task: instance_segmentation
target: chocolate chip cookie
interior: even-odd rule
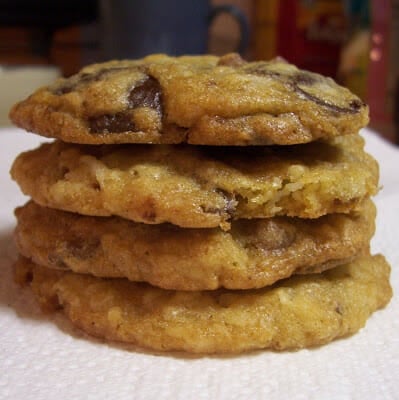
[[[114,341],[127,342],[159,351],[184,351],[196,353],[235,353],[264,348],[280,350],[315,346],[330,342],[336,338],[352,334],[364,326],[370,314],[386,305],[392,296],[392,290],[389,283],[390,268],[382,255],[370,256],[366,255],[348,264],[321,273],[292,277],[264,289],[241,291],[224,290],[187,292],[166,290],[131,282],[126,279],[112,279],[98,278],[87,275],[58,271],[36,265],[26,259],[20,259],[16,266],[16,280],[21,283],[28,283],[43,309],[49,311],[62,310],[75,325],[91,335]]]
[[[145,281],[162,288],[180,290],[212,290],[221,287],[232,289],[250,289],[269,285],[294,273],[316,273],[349,261],[367,248],[374,231],[375,207],[371,201],[366,201],[360,213],[348,214],[331,214],[315,219],[305,219],[285,217],[277,217],[265,219],[239,220],[232,222],[230,231],[226,232],[218,228],[208,229],[185,229],[169,224],[152,225],[136,223],[117,217],[89,217],[42,207],[32,202],[15,210],[18,222],[14,236],[19,252],[39,265],[51,268],[90,274],[101,277],[125,277],[133,281]]]
[[[57,141],[19,155],[13,165],[11,173],[24,192],[41,205],[82,214],[102,216],[117,215],[134,221],[152,224],[167,222],[184,227],[221,227],[228,230],[230,220],[242,218],[263,218],[281,215],[314,218],[330,213],[351,212],[366,198],[376,193],[378,186],[378,166],[375,160],[363,151],[363,139],[358,135],[348,135],[325,142],[313,142],[305,145],[281,146],[220,147],[180,145],[111,145],[97,146],[69,144]]]
[[[11,109],[10,118],[17,126],[42,135],[80,144],[146,143],[170,144],[184,143],[211,145],[261,145],[278,144],[282,145],[304,143],[320,138],[326,138],[355,133],[368,123],[368,107],[347,89],[338,85],[330,78],[306,71],[302,71],[280,59],[270,61],[246,62],[236,54],[230,54],[222,57],[210,56],[195,56],[171,57],[164,55],[154,55],[138,60],[113,61],[89,66],[70,78],[57,80],[53,85],[41,88]]]

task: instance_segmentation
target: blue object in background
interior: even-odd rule
[[[248,45],[249,35],[249,27],[246,17],[237,7],[230,5],[212,6],[208,0],[196,0],[192,1],[184,0],[100,0],[100,9],[101,37],[103,59],[122,58],[139,58],[151,53],[166,53],[171,55],[194,54],[202,54],[208,51],[208,28],[214,18],[221,13],[229,13],[236,19],[240,26],[241,38],[238,49],[231,49],[242,53]]]

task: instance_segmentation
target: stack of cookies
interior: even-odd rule
[[[372,312],[386,305],[390,299],[389,266],[382,255],[370,256],[369,244],[375,228],[375,208],[370,198],[378,189],[378,164],[363,149],[363,141],[358,132],[368,121],[368,107],[349,91],[328,78],[302,70],[279,59],[268,62],[246,62],[234,53],[222,57],[208,56],[170,57],[156,54],[140,60],[113,61],[84,68],[79,74],[37,90],[33,95],[13,107],[9,116],[17,126],[57,140],[17,156],[10,173],[31,201],[16,210],[18,222],[14,236],[21,256],[16,265],[16,280],[30,285],[44,311],[62,309],[74,324],[91,335],[159,350],[179,350],[202,353],[241,352],[259,348],[290,349],[319,345],[360,330]]]

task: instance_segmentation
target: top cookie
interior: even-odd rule
[[[53,85],[40,88],[27,99],[15,105],[10,112],[10,118],[17,126],[45,136],[58,138],[64,141],[85,144],[138,143],[184,143],[214,145],[264,145],[273,144],[286,145],[304,143],[320,138],[355,133],[368,123],[368,107],[347,89],[338,85],[330,78],[302,70],[280,59],[270,61],[246,62],[236,54],[229,54],[222,57],[210,56],[195,56],[171,57],[162,54],[149,56],[139,60],[112,61],[86,67],[79,73],[67,79],[59,79]]]

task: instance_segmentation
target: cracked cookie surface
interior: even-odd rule
[[[310,273],[319,272],[347,262],[368,248],[370,240],[374,232],[375,207],[371,201],[367,201],[358,214],[330,214],[317,219],[305,219],[285,217],[277,217],[264,219],[240,220],[232,222],[230,231],[225,232],[218,228],[208,229],[184,229],[168,224],[151,225],[136,223],[117,217],[89,217],[42,207],[31,202],[15,210],[18,222],[14,236],[19,252],[36,263],[51,268],[90,274],[101,277],[125,277],[133,281],[144,281],[161,288],[181,290],[212,290],[221,287],[232,289],[244,289],[257,288],[269,285],[294,273]]]
[[[184,351],[196,353],[234,353],[265,348],[280,350],[317,346],[354,333],[364,326],[371,313],[385,306],[393,295],[389,282],[390,268],[382,255],[361,257],[351,263],[321,273],[292,277],[269,287],[255,290],[239,291],[225,290],[187,292],[166,290],[131,282],[126,279],[113,279],[97,278],[87,275],[57,271],[36,265],[22,258],[16,263],[16,281],[22,284],[29,283],[42,309],[49,311],[62,310],[74,325],[91,335],[113,341],[125,342],[160,351]]]
[[[353,210],[366,198],[376,193],[378,186],[378,166],[375,160],[363,151],[364,140],[358,135],[349,135],[326,142],[315,142],[297,146],[223,147],[177,145],[120,145],[88,146],[64,143],[60,141],[44,144],[38,148],[19,155],[12,166],[11,174],[24,192],[40,205],[90,215],[104,216],[117,215],[134,221],[152,224],[167,222],[184,227],[221,227],[228,230],[230,220],[242,218],[264,218],[280,215],[314,218],[330,213],[346,213]]]
[[[28,98],[15,105],[10,112],[10,118],[18,126],[45,136],[57,138],[67,142],[88,144],[137,143],[161,143],[168,144],[185,143],[215,145],[257,145],[306,143],[316,139],[356,133],[368,123],[368,107],[347,89],[338,85],[330,78],[299,69],[279,59],[270,61],[246,62],[234,53],[222,57],[210,56],[195,56],[171,57],[164,55],[154,55],[138,60],[111,61],[86,67],[78,74],[66,79],[62,78],[50,86],[40,88]]]

